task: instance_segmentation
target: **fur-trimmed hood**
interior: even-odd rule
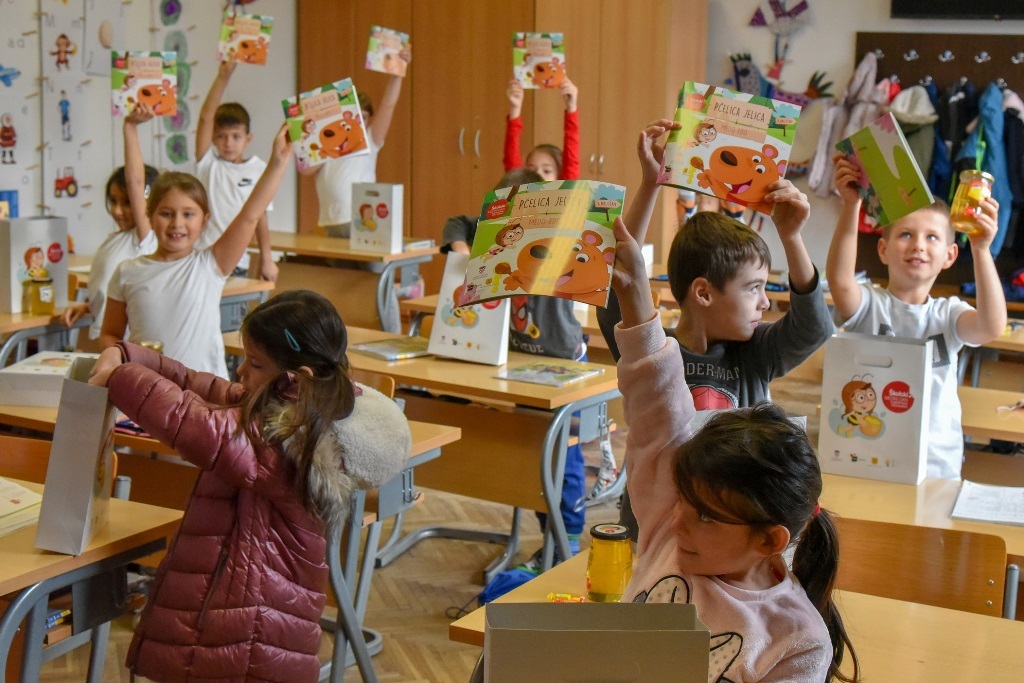
[[[309,493],[320,516],[328,526],[341,525],[347,519],[351,494],[356,489],[376,488],[401,472],[411,454],[411,435],[407,420],[398,406],[393,400],[372,388],[357,384],[362,393],[356,396],[353,412],[343,420],[336,421],[315,448],[313,467],[309,480]],[[282,452],[295,463],[299,455],[297,440],[293,437],[284,441]],[[293,404],[284,404],[276,422],[286,425],[293,409]]]

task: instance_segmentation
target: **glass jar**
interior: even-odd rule
[[[632,569],[632,553],[628,528],[618,524],[598,524],[591,528],[592,543],[588,560],[587,573],[587,597],[593,602],[617,602],[621,600],[631,577]]]
[[[55,295],[52,278],[47,277],[33,277],[23,281],[23,296],[22,307],[23,313],[33,316],[52,316],[55,312]]]
[[[952,227],[956,230],[971,235],[979,231],[976,216],[981,213],[980,204],[991,195],[994,179],[992,175],[978,170],[966,170],[960,173],[958,185],[951,208],[951,219]]]

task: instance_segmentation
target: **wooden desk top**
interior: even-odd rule
[[[222,293],[222,297],[236,296],[250,294],[267,291],[272,291],[275,287],[275,283],[268,281],[243,277],[237,277],[231,276],[225,283]]]
[[[271,247],[275,250],[298,255],[385,263],[441,253],[438,246],[392,254],[353,250],[350,239],[317,235],[292,233],[279,231],[270,231]],[[420,241],[418,237],[413,240]]]
[[[75,557],[34,548],[37,525],[31,525],[0,538],[0,595],[19,590],[41,581],[87,565],[159,538],[170,536],[176,529],[182,515],[181,511],[148,505],[126,500],[110,499],[109,521],[98,533],[81,555]],[[27,482],[17,482],[31,489],[42,492],[43,485]]]
[[[959,386],[958,390],[962,411],[962,430],[974,437],[988,439],[999,439],[1011,441],[1024,441],[1024,410],[998,411],[998,406],[1011,406],[1024,397],[1024,393],[1018,392],[967,386]]]
[[[1024,327],[1020,327],[1006,332],[996,339],[983,345],[983,348],[1019,353],[1024,353]]]
[[[866,681],[900,681],[904,683],[951,681],[970,683],[1017,680],[1024,669],[1024,622],[1020,622],[855,593],[837,593],[837,603],[862,667],[862,679]],[[550,591],[585,595],[585,576],[588,553],[584,552],[499,598],[499,602],[545,602]],[[449,640],[482,647],[484,643],[484,607],[450,624]]]

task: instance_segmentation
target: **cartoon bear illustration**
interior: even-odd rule
[[[551,89],[558,88],[564,83],[566,76],[564,65],[557,59],[543,62],[538,62],[533,65],[533,74],[532,79],[535,86]]]
[[[498,263],[493,272],[507,276],[503,282],[506,292],[521,289],[532,291],[550,290],[551,295],[597,305],[605,305],[609,280],[609,268],[614,260],[614,248],[600,249],[602,238],[597,232],[586,230],[578,240],[568,237],[543,238],[525,245],[519,252],[515,270],[507,263]],[[553,259],[564,255],[568,249],[574,253],[569,262],[553,271]]]
[[[699,187],[711,190],[713,194],[728,201],[737,203],[763,213],[770,213],[774,204],[763,200],[769,185],[780,179],[785,172],[787,164],[786,160],[776,161],[779,151],[771,144],[764,144],[761,151],[737,146],[725,146],[713,151],[706,169],[701,158],[693,157],[689,163],[700,172],[697,177]]]
[[[341,119],[333,121],[321,129],[319,133],[319,144],[315,143],[309,146],[311,150],[318,150],[321,155],[330,158],[338,158],[353,151],[366,146],[363,130],[356,117],[351,111],[344,111]]]
[[[247,38],[238,42],[234,52],[234,56],[237,61],[248,63],[264,64],[267,60],[268,44],[266,40],[262,35],[256,38]]]
[[[150,84],[141,86],[137,93],[137,103],[149,105],[156,115],[173,115],[176,111],[176,85],[172,85],[168,79],[164,79],[161,84]],[[128,98],[130,104],[133,98]]]

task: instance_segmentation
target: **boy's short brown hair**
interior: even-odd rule
[[[215,128],[243,126],[246,133],[250,133],[250,117],[247,111],[241,104],[232,102],[221,104],[215,112],[214,123]]]
[[[697,212],[677,232],[670,249],[667,268],[671,293],[682,306],[693,281],[700,277],[707,279],[717,289],[722,290],[746,263],[753,262],[770,268],[771,258],[768,246],[758,234],[736,219],[714,212]]]
[[[950,244],[955,240],[955,233],[950,218],[950,207],[946,202],[940,199],[936,199],[933,203],[916,211],[932,211],[942,215],[946,218],[947,228],[947,243]],[[890,238],[891,230],[895,223],[892,223],[882,228],[882,237],[887,240]]]

